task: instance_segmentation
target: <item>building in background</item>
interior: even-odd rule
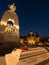
[[[40,37],[37,33],[29,32],[29,34],[25,36],[22,37],[21,35],[20,39],[20,43],[25,45],[26,44],[32,44],[30,45],[34,44],[38,44],[40,41]]]

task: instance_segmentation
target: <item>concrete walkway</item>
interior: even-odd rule
[[[1,56],[0,59],[0,65],[6,65],[5,56]]]
[[[49,52],[48,52],[43,48],[36,48],[38,49],[34,48],[32,49],[30,51],[30,49],[27,51],[20,54],[22,55],[26,54],[25,55],[33,52],[33,55],[29,57],[27,57],[20,59],[20,61],[18,58],[19,62],[18,60],[18,64],[17,65],[49,65]],[[14,63],[14,65],[16,65],[17,62],[16,58],[17,60],[17,58],[15,57],[19,57],[21,56],[14,52],[11,53],[6,55],[6,58],[5,56],[1,56],[0,59],[0,65],[9,65],[7,62],[12,63],[12,64],[9,64],[12,65]],[[8,56],[8,60],[7,58]],[[32,50],[33,50],[33,51],[32,52]],[[41,51],[41,52],[40,53],[40,51]]]

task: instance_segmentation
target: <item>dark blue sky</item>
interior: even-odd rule
[[[39,0],[1,0],[0,3],[0,20],[5,10],[9,9],[8,8],[8,6],[7,8],[8,4],[10,4],[14,2],[15,2],[16,6],[17,6],[17,10],[16,11],[18,15],[19,19],[20,29],[20,34],[23,35],[27,35],[30,31],[35,32],[36,32],[41,36],[49,36],[49,1],[45,0],[47,1],[41,0],[37,1]]]

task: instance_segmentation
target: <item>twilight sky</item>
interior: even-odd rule
[[[16,12],[18,14],[20,27],[20,34],[24,36],[25,35],[27,35],[30,31],[35,32],[36,32],[41,36],[49,36],[49,1],[45,0],[47,1],[43,0],[38,0],[40,1],[36,0],[1,0],[0,3],[0,20],[2,16],[4,12],[4,11],[8,10],[8,6],[7,8],[8,4],[12,4],[14,2],[15,3],[17,7]]]

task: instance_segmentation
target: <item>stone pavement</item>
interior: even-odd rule
[[[6,65],[5,56],[1,56],[0,59],[0,65]]]
[[[18,65],[47,65],[45,64],[49,65],[49,53],[45,53],[37,56],[32,57],[34,56],[26,58],[25,58],[19,61]]]
[[[33,55],[29,57],[26,58],[22,58],[22,59],[20,58],[19,63],[17,65],[49,65],[49,52],[46,51],[45,49],[42,48],[37,48],[37,49],[36,48],[31,49],[33,50]],[[0,65],[7,65],[6,59],[5,56],[0,57]],[[30,50],[28,52],[26,51],[28,54]],[[10,63],[12,59],[10,60]],[[36,53],[34,53],[35,51]],[[15,59],[16,62],[16,59]],[[40,51],[39,50],[40,50]],[[42,51],[41,50],[42,50]],[[41,51],[41,52],[40,52]],[[24,54],[24,53],[23,53]],[[25,54],[26,54],[26,53]],[[38,54],[37,54],[38,53]],[[41,54],[40,54],[41,53]],[[37,54],[37,55],[36,54]],[[34,56],[35,55],[35,56]]]

